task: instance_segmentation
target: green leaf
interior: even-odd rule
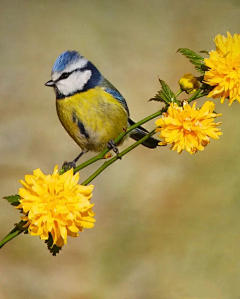
[[[164,99],[162,98],[161,91],[158,91],[156,95],[148,101],[156,101],[166,103]]]
[[[18,195],[11,195],[13,196],[8,196],[2,197],[5,199],[12,205],[14,206],[18,206],[20,204],[19,199],[22,198]]]
[[[205,66],[204,62],[204,58],[191,50],[186,48],[181,48],[176,52],[179,52],[187,58],[188,58],[191,63],[195,65],[195,69],[202,74],[204,74],[207,69],[209,69]]]
[[[55,255],[58,254],[62,248],[57,246],[58,245],[53,245],[53,241],[52,236],[50,233],[49,236],[48,240],[45,241],[45,242],[47,245],[47,247],[50,252],[50,254],[51,252],[53,256],[57,256]]]
[[[159,82],[160,82],[162,88],[155,96],[152,100],[163,102],[167,104],[168,105],[173,102],[179,103],[178,102],[174,94],[169,87],[164,81],[159,78]]]

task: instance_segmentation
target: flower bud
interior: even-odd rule
[[[200,85],[196,78],[191,74],[189,73],[187,74],[185,74],[178,82],[182,91],[184,91],[189,94],[196,92],[200,87]]]

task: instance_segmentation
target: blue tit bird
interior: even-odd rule
[[[51,78],[45,85],[54,88],[56,96],[56,103],[57,113],[61,123],[68,133],[80,147],[82,151],[78,157],[70,164],[74,167],[77,161],[83,153],[89,151],[100,152],[107,147],[112,146],[116,153],[117,150],[112,141],[126,128],[134,123],[129,116],[129,111],[126,100],[120,93],[100,72],[93,64],[76,51],[66,51],[61,54],[55,62],[52,69]],[[145,129],[140,127],[130,133],[130,137],[135,140],[139,140],[149,132]],[[151,137],[141,144],[149,148],[157,148],[159,141]]]

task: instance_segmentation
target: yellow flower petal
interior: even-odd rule
[[[213,122],[216,117],[221,116],[220,114],[213,113],[215,106],[214,102],[208,101],[199,109],[196,108],[196,103],[192,104],[192,108],[186,101],[183,106],[184,107],[180,107],[176,104],[171,103],[166,114],[161,118],[163,119],[158,119],[155,123],[157,127],[156,131],[160,133],[160,138],[164,140],[158,144],[162,145],[171,144],[173,145],[170,149],[177,151],[180,154],[184,149],[191,154],[195,153],[199,150],[204,150],[204,148],[209,142],[209,137],[215,139],[219,139],[219,136],[222,135],[219,128],[215,128],[222,123],[215,123]]]
[[[28,227],[28,232],[33,236],[38,236],[43,240],[47,240],[50,234],[52,235],[53,243],[60,247],[67,243],[67,236],[75,237],[79,236],[78,232],[83,231],[83,228],[92,228],[95,222],[94,215],[95,215],[92,210],[93,204],[90,204],[90,200],[92,196],[93,185],[83,186],[78,184],[79,178],[79,174],[73,174],[73,168],[62,175],[59,175],[58,170],[58,166],[55,167],[52,175],[44,175],[40,169],[33,170],[33,175],[25,175],[25,181],[19,180],[23,187],[19,189],[20,203],[16,208],[22,210],[25,215],[21,217],[26,223],[26,227]]]
[[[216,50],[210,52],[210,57],[204,60],[206,66],[210,69],[205,72],[204,78],[204,82],[209,85],[214,87],[207,97],[217,98],[221,98],[221,103],[224,103],[225,98],[229,98],[229,107],[235,100],[240,102],[240,40],[240,34],[235,34],[233,36],[227,31],[227,37],[219,35],[215,37],[214,41],[216,45]]]

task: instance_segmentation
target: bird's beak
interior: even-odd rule
[[[52,80],[50,80],[46,82],[45,85],[46,86],[50,87],[54,87],[55,85],[54,81]]]

